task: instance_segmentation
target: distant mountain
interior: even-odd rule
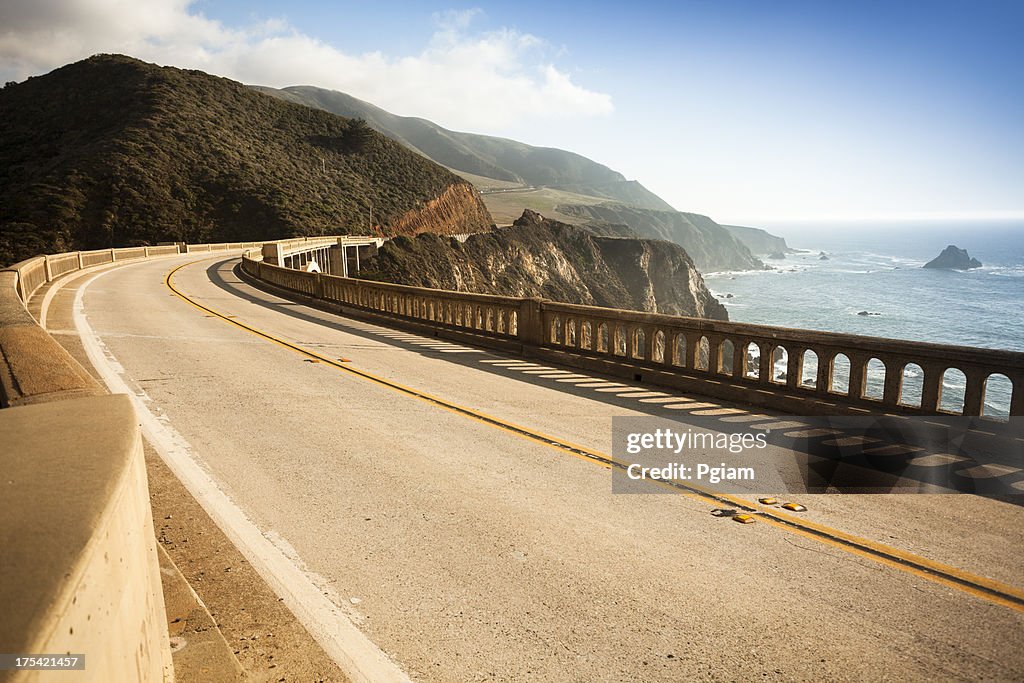
[[[260,94],[236,82],[199,72],[160,67],[123,56],[100,55],[0,89],[0,263],[9,263],[38,253],[175,241],[235,241],[345,232],[367,232],[370,219],[386,233],[412,233],[425,229],[455,233],[488,230],[493,221],[473,187],[461,178],[357,121]]]
[[[508,139],[449,130],[422,118],[398,116],[344,93],[308,86],[297,86],[280,89],[254,86],[257,90],[293,102],[326,110],[343,116],[364,119],[370,126],[435,161],[456,171],[529,187],[550,187],[612,200],[640,207],[669,211],[674,208],[635,181],[628,181],[620,173],[580,155],[560,149],[537,147]]]
[[[745,244],[746,228],[732,233],[705,216],[680,212],[636,181],[627,181],[620,173],[580,155],[557,149],[535,147],[508,139],[451,131],[422,118],[398,116],[344,93],[307,86],[278,89],[254,86],[257,90],[293,102],[320,108],[345,116],[363,118],[370,126],[474,182],[497,225],[510,223],[527,208],[553,219],[586,227],[596,234],[637,236],[669,240],[684,247],[701,270],[756,269],[764,267]]]
[[[464,243],[442,236],[422,234],[413,239],[399,237],[384,244],[376,256],[364,262],[361,277],[418,286],[523,297],[540,297],[562,302],[727,320],[727,310],[709,292],[698,269],[682,247],[666,241],[598,236],[582,228],[548,219],[527,210],[512,226],[470,236]]]
[[[708,272],[727,270],[749,270],[764,269],[764,264],[754,256],[738,237],[708,217],[700,214],[671,211],[655,211],[608,203],[589,205],[561,205],[556,208],[562,214],[569,215],[581,221],[584,226],[598,234],[643,237],[670,241],[683,246],[701,271]]]

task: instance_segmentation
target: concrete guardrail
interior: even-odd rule
[[[566,364],[733,401],[800,414],[866,414],[883,412],[916,415],[958,414],[1002,418],[986,411],[985,393],[990,381],[1002,382],[1009,396],[1008,415],[1024,416],[1024,353],[662,315],[528,299],[419,288],[288,269],[263,262],[246,252],[242,262],[243,271],[256,278],[348,312],[369,314],[447,337],[519,352]],[[944,380],[955,375],[963,393],[943,396]]]
[[[0,653],[51,654],[84,654],[88,681],[170,681],[174,680],[140,430],[129,398],[111,395],[37,323],[25,305],[42,286],[73,272],[100,265],[180,254],[262,247],[261,242],[196,245],[179,244],[72,252],[34,257],[0,270],[0,426],[0,603]],[[0,681],[31,681],[76,675],[40,671],[0,671]],[[289,248],[338,240],[334,237],[287,240]]]

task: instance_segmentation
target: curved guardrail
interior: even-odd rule
[[[34,257],[0,270],[0,408],[0,470],[3,474],[3,502],[0,506],[0,599],[5,611],[0,621],[0,653],[83,653],[89,680],[174,681],[141,436],[132,405],[126,396],[110,396],[34,319],[25,305],[43,286],[73,272],[107,264],[195,252],[204,253],[262,246],[259,242],[198,245],[170,245],[72,252]],[[37,680],[40,672],[0,672],[0,680]],[[290,247],[334,241],[338,238],[284,240]]]
[[[986,410],[985,392],[991,381],[1002,381],[1008,397],[1008,415],[1024,415],[1024,353],[662,315],[530,299],[475,294],[405,286],[287,269],[263,262],[245,254],[242,269],[259,279],[342,308],[432,329],[439,334],[471,335],[480,343],[502,346],[518,345],[519,350],[569,364],[674,387],[729,400],[804,414],[889,412],[922,415],[956,414],[999,417]],[[953,372],[963,389],[956,394],[942,389]]]

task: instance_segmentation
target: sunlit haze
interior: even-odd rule
[[[0,6],[0,77],[18,81],[99,52],[118,52],[161,64],[200,69],[249,83],[274,86],[311,85],[343,91],[399,114],[424,117],[452,129],[497,135],[578,152],[640,181],[678,209],[709,214],[721,222],[761,223],[798,219],[1024,218],[1024,4],[1017,2],[880,2],[478,3],[474,6],[424,3],[308,2],[288,3],[167,0],[13,0]]]

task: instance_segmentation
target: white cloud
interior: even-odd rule
[[[582,87],[545,58],[549,46],[538,37],[511,29],[473,32],[472,25],[481,10],[452,11],[434,15],[435,30],[427,47],[418,55],[391,55],[381,52],[354,55],[302,33],[282,20],[270,19],[240,27],[228,27],[191,9],[192,0],[7,0],[0,7],[0,80],[20,80],[100,52],[127,54],[160,64],[199,69],[245,82],[272,86],[311,85],[343,91],[397,113],[426,117],[451,128],[490,132],[540,119],[603,116],[613,110],[611,96]]]

